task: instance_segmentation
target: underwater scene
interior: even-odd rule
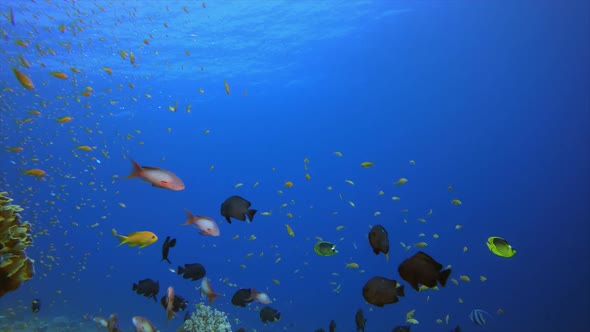
[[[264,0],[200,1],[3,0],[0,11],[0,332],[136,331],[237,332],[293,331],[326,332],[523,332],[586,331],[590,325],[590,29],[589,1],[490,1]]]

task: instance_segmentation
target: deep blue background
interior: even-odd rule
[[[21,215],[32,222],[36,233],[47,228],[49,236],[38,235],[29,255],[36,260],[36,277],[0,300],[1,326],[62,316],[77,323],[83,315],[104,316],[117,311],[125,330],[131,330],[131,316],[148,316],[162,332],[176,330],[181,319],[166,323],[163,308],[131,292],[131,283],[147,277],[160,280],[161,296],[169,284],[194,304],[199,303],[198,283],[186,281],[167,270],[183,263],[204,263],[213,288],[224,295],[213,306],[228,313],[235,329],[311,331],[336,319],[339,331],[353,331],[355,310],[362,308],[367,318],[367,331],[388,331],[405,321],[405,313],[416,308],[414,331],[447,331],[459,323],[465,331],[584,331],[588,324],[589,297],[590,143],[590,7],[586,1],[440,2],[269,2],[208,2],[205,10],[196,2],[154,2],[98,3],[104,10],[89,2],[49,4],[14,1],[1,7],[4,14],[12,6],[17,24],[13,28],[4,16],[0,25],[3,31],[1,73],[2,92],[0,127],[3,147],[23,146],[21,154],[3,152],[0,158],[2,186],[26,209]],[[380,309],[366,304],[361,295],[362,285],[375,274],[400,281],[396,265],[417,250],[404,251],[399,241],[410,245],[424,240],[430,245],[423,250],[453,269],[452,278],[468,275],[472,281],[418,294],[408,287],[400,302]],[[175,172],[187,185],[183,193],[156,189],[138,180],[120,180],[131,170],[130,158]],[[232,307],[230,300],[237,287],[265,290],[275,301],[270,305],[283,313],[281,321],[264,327],[255,310]],[[220,203],[234,193],[246,197],[259,212],[252,223],[226,223],[219,214]],[[110,228],[123,234],[144,229],[155,232],[161,240],[144,249],[117,247]],[[384,224],[392,242],[389,262],[371,252],[366,237],[371,225]],[[185,208],[218,221],[221,237],[203,237],[193,227],[183,227]],[[518,252],[511,260],[494,256],[485,245],[488,236],[506,237]],[[32,63],[31,69],[20,67],[35,82],[35,92],[23,90],[11,71],[20,53]],[[312,251],[316,235],[337,244],[339,255],[318,258]],[[173,266],[160,262],[160,245],[168,234],[179,239],[170,256]],[[476,307],[494,315],[485,328],[473,325],[466,315]],[[48,174],[42,182],[21,174],[22,170],[42,167]],[[31,124],[17,125],[13,120],[26,118],[31,108],[43,112]],[[134,67],[116,53],[120,50],[135,52],[138,66]],[[31,299],[41,298],[44,306],[34,319],[29,308]],[[71,77],[65,82],[48,75],[51,70],[65,71]],[[98,147],[90,153],[72,150],[81,143]],[[40,54],[33,45],[55,49],[56,56]],[[73,115],[71,123],[56,124],[55,117]],[[305,181],[304,158],[309,158],[310,181]],[[89,99],[80,95],[87,85],[95,91]],[[27,49],[14,45],[18,38],[31,42]],[[222,82],[227,79],[233,91],[227,97]],[[294,239],[285,232],[285,222],[294,227]],[[348,262],[358,262],[360,270],[344,269]],[[334,294],[330,282],[342,285],[342,293]],[[410,180],[403,186],[392,185],[401,176]],[[175,114],[166,109],[177,101],[180,109]],[[364,170],[359,164],[370,160],[376,165]],[[56,30],[61,22],[69,26],[64,34]],[[449,314],[449,326],[435,324]],[[74,37],[70,23],[83,28]],[[114,69],[111,77],[101,70],[105,65]],[[58,41],[72,42],[69,53]],[[458,207],[449,204],[456,197],[464,203]],[[84,71],[80,75],[69,72],[70,66]],[[294,181],[294,188],[283,188],[286,180]],[[183,110],[191,102],[192,113]]]

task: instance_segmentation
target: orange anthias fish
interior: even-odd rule
[[[132,171],[130,175],[125,178],[128,179],[139,177],[148,182],[152,184],[152,186],[160,188],[168,189],[176,191],[180,191],[185,189],[185,186],[182,180],[173,173],[169,171],[160,168],[147,166],[141,166],[134,160],[132,160],[133,166]]]
[[[40,169],[31,169],[23,171],[23,174],[32,176],[36,176],[38,177],[46,175],[46,172]]]
[[[167,290],[166,303],[167,320],[169,320],[174,317],[173,305],[174,301],[174,290],[172,286],[169,286]]]
[[[77,150],[85,151],[89,152],[87,151],[92,151],[92,147],[85,145],[81,145],[76,147]]]
[[[34,90],[34,85],[30,78],[26,75],[21,72],[17,69],[13,67],[12,69],[17,79],[25,89],[30,90]]]
[[[68,116],[64,116],[59,118],[58,119],[57,117],[56,122],[61,123],[65,123],[69,122],[73,120],[73,117]]]
[[[187,216],[186,222],[182,225],[188,225],[192,224],[200,230],[199,234],[203,235],[216,236],[220,236],[220,231],[218,226],[214,220],[210,218],[202,216],[196,216],[191,213],[188,209],[185,209]]]
[[[53,71],[52,73],[51,71],[51,75],[55,77],[60,79],[64,79],[64,80],[68,78],[68,77],[65,73],[57,71]]]
[[[202,279],[200,292],[201,290],[201,295],[205,295],[208,299],[210,304],[212,304],[214,299],[220,296],[221,296],[221,294],[213,292],[209,282],[209,279],[205,277],[205,278]]]
[[[272,302],[270,298],[266,293],[262,292],[258,292],[255,288],[251,288],[250,291],[251,296],[245,300],[248,301],[254,300],[262,304],[268,304]]]

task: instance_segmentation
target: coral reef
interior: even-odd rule
[[[195,312],[192,313],[190,318],[185,321],[182,329],[187,332],[231,332],[232,330],[231,324],[229,323],[227,314],[223,312],[206,305],[202,302],[195,305]]]
[[[32,244],[32,237],[30,231],[30,224],[26,222],[22,222],[19,214],[23,209],[17,205],[10,204],[12,201],[7,192],[0,192],[0,297],[9,292],[16,290],[23,282],[32,278],[34,272],[33,265],[33,261],[27,257],[25,250],[28,246]]]

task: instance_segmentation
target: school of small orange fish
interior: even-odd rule
[[[35,237],[56,236],[55,243],[41,250],[35,264],[42,266],[36,278],[43,278],[58,271],[68,257],[59,257],[57,246],[77,250],[68,238],[68,230],[73,227],[86,229],[102,239],[103,234],[111,232],[124,243],[145,247],[159,240],[141,226],[127,236],[120,235],[109,225],[110,209],[128,207],[113,187],[127,182],[119,175],[113,175],[108,179],[98,175],[101,163],[112,158],[124,158],[131,164],[130,150],[137,148],[150,149],[143,139],[141,128],[127,133],[119,132],[115,138],[103,137],[103,126],[107,118],[116,115],[119,103],[146,101],[158,89],[149,86],[149,79],[128,75],[148,57],[158,57],[164,51],[157,49],[158,41],[171,26],[160,17],[149,17],[148,22],[159,27],[159,33],[139,35],[133,44],[121,45],[116,38],[101,36],[87,36],[86,30],[95,29],[99,22],[92,19],[94,15],[114,12],[113,3],[98,3],[92,12],[80,12],[72,3],[56,3],[54,9],[65,12],[69,22],[58,21],[35,9],[34,3],[26,3],[2,13],[2,43],[16,44],[21,50],[17,53],[2,52],[9,62],[3,64],[1,80],[3,89],[0,93],[3,154],[11,154],[13,170],[2,169],[3,177],[19,175],[3,182],[6,187],[0,189],[18,192],[26,198],[20,204],[27,207],[30,221],[37,224]],[[427,208],[414,218],[408,209],[403,207],[403,187],[412,186],[411,180],[400,174],[374,193],[380,204],[397,204],[402,217],[396,223],[386,219],[378,209],[368,212],[367,233],[379,223],[389,230],[392,243],[398,243],[406,251],[426,250],[430,241],[438,241],[444,234],[420,232],[414,241],[401,241],[395,234],[397,228],[416,223],[427,224],[436,218],[436,211]],[[267,206],[259,199],[252,202],[253,208],[261,209],[252,223],[280,222],[286,231],[286,236],[293,237],[300,231],[301,217],[297,215],[294,199],[288,199],[288,191],[314,181],[311,160],[302,155],[303,172],[285,177],[280,188],[272,188],[285,202],[278,206]],[[134,170],[129,177],[140,177],[154,186],[151,190],[168,189],[180,192],[194,183],[182,183],[182,175],[167,167],[145,167],[143,163],[149,165],[166,164],[166,157],[161,157],[160,161],[133,160]],[[113,56],[97,66],[95,61],[91,68],[69,66],[68,61],[72,49],[91,50],[85,43],[102,44],[111,48]],[[346,211],[332,211],[333,233],[323,235],[339,239],[335,246],[352,245],[359,251],[359,259],[370,253],[369,240],[352,241],[344,237],[355,235],[346,233]],[[193,215],[187,206],[187,225],[192,224],[200,230],[202,235],[231,237],[238,241],[239,235],[231,234],[231,225],[223,225],[224,231],[220,233],[217,217]],[[324,194],[338,196],[346,209],[368,209],[345,197],[340,188],[347,186],[355,189],[354,170],[350,178],[325,187]],[[192,6],[163,6],[162,11],[175,14],[198,15],[212,7],[203,2]],[[224,91],[226,96],[235,97],[227,79],[220,78],[216,87],[192,87],[196,99],[212,90]],[[111,198],[97,201],[82,197],[73,197],[67,192],[74,185],[90,191],[109,193]],[[448,324],[453,319],[447,313],[437,317],[420,317],[420,311],[412,310],[405,315],[406,324],[419,324],[419,320],[435,319],[438,324]],[[19,36],[10,35],[10,26],[22,26],[26,21],[33,22],[42,16],[55,24],[41,27],[30,24],[27,33]],[[67,151],[86,166],[86,174],[68,173],[69,165],[59,155]],[[182,105],[173,96],[162,112],[179,112],[182,108],[187,117],[196,112],[190,103]],[[99,212],[98,221],[89,224],[75,219],[75,212],[87,209]],[[55,132],[56,140],[69,139],[71,146],[56,145],[51,141],[36,138],[36,131]],[[368,272],[360,261],[347,257],[341,268],[362,274]],[[229,191],[246,198],[248,194],[241,194],[245,188],[255,189],[263,186],[262,182],[248,183],[237,182]],[[90,70],[113,87],[98,92],[87,78]],[[75,281],[79,279],[91,254],[85,252],[77,267],[68,277]],[[468,272],[454,273],[449,279],[455,287],[472,281]],[[448,206],[461,209],[462,201],[455,196],[453,185],[442,189],[448,192]],[[313,252],[313,243],[324,240],[319,235],[310,236],[307,230],[305,253]],[[370,161],[360,160],[355,163],[359,170],[368,172],[380,166]],[[341,281],[330,281],[325,285],[332,290],[335,302],[343,286]],[[174,287],[167,287],[168,319],[173,317],[171,303],[174,296]],[[205,276],[201,291],[210,298],[217,298]],[[260,303],[271,303],[269,294],[254,291],[253,298]],[[60,95],[48,95],[43,87],[59,84]],[[325,158],[346,159],[345,147],[338,147],[345,152],[334,151]],[[50,190],[53,198],[38,202],[35,197]],[[445,226],[449,231],[461,232],[463,224],[450,224]],[[72,209],[72,218],[68,221],[54,217]],[[38,39],[39,30],[55,35],[54,39]],[[293,271],[296,275],[309,264],[299,261]],[[428,304],[432,292],[422,285],[419,290],[425,292],[424,299]],[[33,79],[30,71],[46,72],[46,77]],[[213,128],[200,129],[199,135],[214,135]],[[161,135],[171,135],[174,128],[163,126]],[[158,70],[164,72],[173,65],[164,61]],[[415,167],[416,162],[410,159],[401,171]],[[286,283],[272,277],[272,284],[284,287]],[[136,10],[129,6],[125,14],[133,18]],[[248,93],[243,86],[238,97],[247,99]],[[26,100],[26,105],[10,103],[14,99]],[[281,264],[281,255],[277,252],[273,264]],[[10,316],[20,308],[4,308]],[[469,247],[461,245],[458,249],[467,255]],[[342,272],[332,272],[332,277],[337,280]],[[215,164],[202,172],[215,172]],[[247,260],[256,255],[251,252],[244,255]],[[116,71],[123,66],[127,66],[122,75]],[[227,277],[223,282],[237,288]],[[7,145],[7,141],[13,142],[16,135],[19,143]],[[481,274],[478,279],[483,283],[488,279]],[[185,49],[185,56],[192,57],[190,50]],[[250,235],[249,241],[257,240],[256,235]],[[338,259],[338,255],[320,259]],[[290,244],[281,242],[283,250]],[[199,71],[207,71],[203,66],[198,66]],[[30,177],[40,181],[32,184]],[[268,172],[278,171],[273,166]],[[359,302],[362,288],[359,284]],[[247,269],[243,262],[239,268]],[[395,279],[393,273],[386,278]]]

